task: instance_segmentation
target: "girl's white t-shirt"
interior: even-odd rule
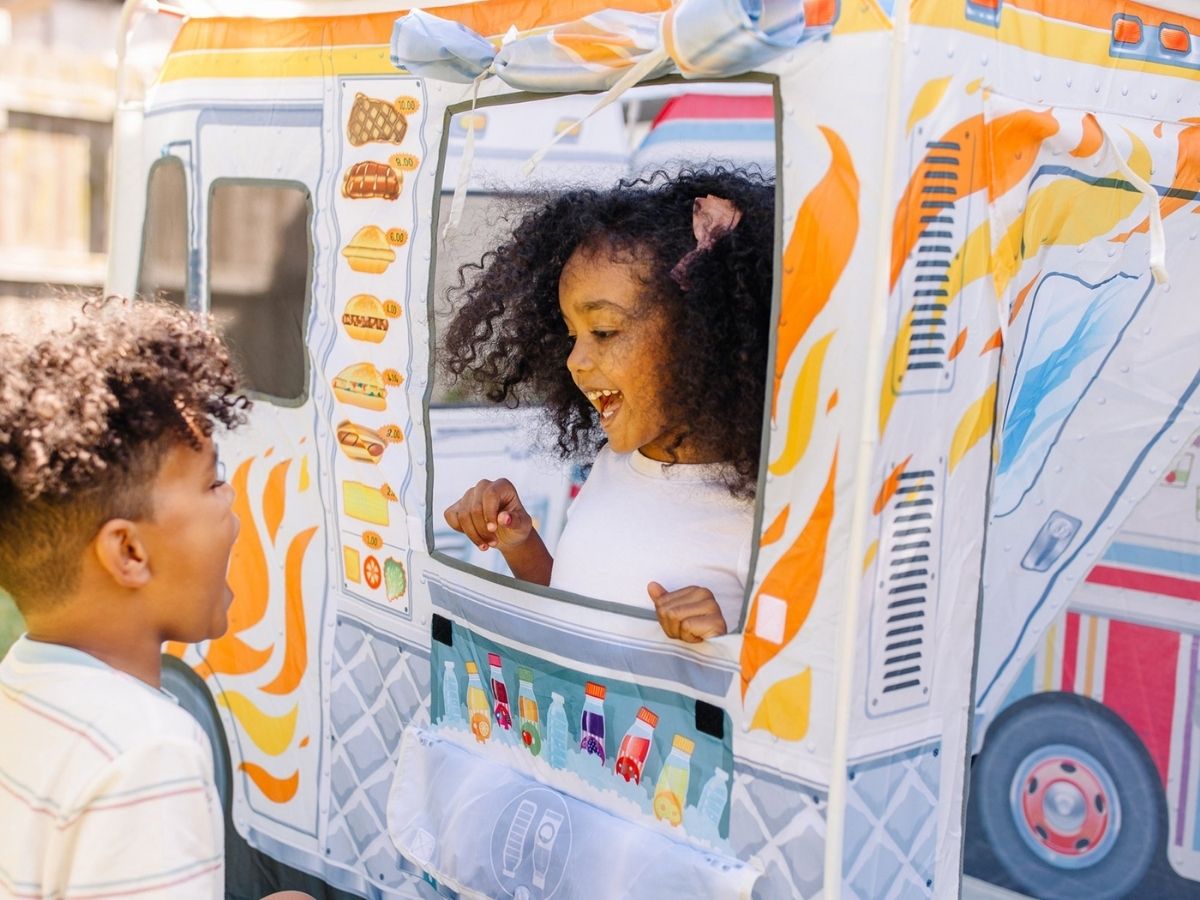
[[[604,446],[599,453],[584,485],[568,510],[567,521],[555,551],[550,586],[589,597],[654,611],[646,583],[656,580],[669,591],[695,585],[711,590],[720,607],[729,630],[737,629],[741,617],[752,542],[754,501],[734,499],[719,479],[717,465],[661,464],[638,453],[618,454]]]

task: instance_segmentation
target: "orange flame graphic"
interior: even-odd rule
[[[783,260],[782,313],[778,331],[772,414],[774,418],[782,375],[791,356],[816,317],[827,303],[848,262],[857,237],[859,222],[859,181],[849,152],[841,138],[831,129],[819,126],[833,154],[828,170],[802,203]]]
[[[263,496],[263,512],[271,544],[275,543],[278,531],[284,515],[286,497],[285,490],[287,473],[291,463],[290,459],[277,464],[269,474]]]
[[[295,536],[288,549],[285,566],[286,604],[285,610],[286,632],[286,645],[284,661],[279,673],[273,681],[262,688],[265,693],[278,694],[289,694],[298,687],[307,667],[307,638],[302,591],[301,572],[306,550],[317,529],[315,525]]]
[[[885,509],[887,504],[898,490],[900,479],[912,458],[911,454],[898,464],[885,480],[876,498],[873,508],[873,513],[876,517]]]
[[[942,186],[954,189],[952,193],[940,196],[944,201],[955,202],[987,186],[990,200],[1007,193],[1027,175],[1037,158],[1036,149],[1046,138],[1059,131],[1059,124],[1051,111],[1020,110],[998,117],[985,125],[982,114],[964,120],[945,133],[938,141],[958,144],[963,148],[974,147],[981,137],[985,142],[974,152],[964,154],[970,167],[959,173],[959,180]],[[922,161],[914,171],[896,209],[893,226],[891,274],[888,289],[894,290],[905,262],[912,251],[924,226],[913,211],[919,209],[921,196],[933,164]],[[982,149],[990,147],[990,154]]]
[[[1030,292],[1035,283],[1039,280],[1041,274],[1040,270],[1019,292],[1015,299],[1009,315],[1009,323],[1010,325],[1015,321],[1027,299]]]
[[[827,540],[835,509],[835,487],[838,451],[835,449],[826,483],[808,520],[794,543],[773,566],[756,593],[747,621],[741,656],[741,686],[743,699],[750,683],[763,666],[772,659],[798,634],[808,617],[816,598],[824,567]],[[777,641],[762,636],[757,632],[759,608],[764,596],[780,599],[787,604],[781,639]]]
[[[782,537],[785,530],[790,510],[790,504],[784,506],[773,522],[763,533],[760,542],[760,546],[767,546],[777,541]]]
[[[267,614],[275,565],[270,562],[252,507],[249,485],[255,457],[240,463],[231,481],[235,491],[234,507],[243,524],[232,552],[229,579],[235,597],[229,613],[230,628],[225,636],[211,642],[202,662],[196,667],[201,676],[218,675],[241,676],[259,672],[274,658],[280,657],[278,673],[258,691],[265,695],[287,695],[297,690],[308,668],[308,634],[305,620],[302,572],[309,547],[319,526],[304,528],[289,538],[283,565],[283,629],[282,654],[278,642],[262,649],[249,646],[241,635],[261,622]],[[216,701],[229,710],[252,745],[268,755],[280,756],[293,746],[307,746],[307,735],[296,745],[297,705],[281,716],[260,709],[242,683],[222,687]],[[292,491],[304,492],[310,485],[306,456],[301,461],[295,487],[291,486],[292,458],[274,463],[264,479],[259,509],[264,530],[273,549],[279,541]],[[299,770],[284,778],[276,777],[258,764],[245,759],[238,766],[265,797],[275,803],[286,803],[294,797],[299,787]],[[264,461],[271,453],[261,454]]]
[[[1190,196],[1200,182],[1200,125],[1192,125],[1179,133],[1176,169],[1170,189],[1183,195],[1169,193],[1161,198],[1159,202],[1161,215],[1164,219],[1193,201]],[[1149,232],[1149,216],[1134,228],[1113,238],[1113,242],[1127,242],[1134,234]]]
[[[271,801],[280,804],[290,801],[296,794],[299,784],[299,770],[294,771],[289,777],[283,779],[273,776],[262,767],[251,762],[243,762],[239,764],[238,769],[245,772],[260,791]]]
[[[949,361],[956,358],[965,346],[968,334],[969,328],[964,327],[960,332],[947,352],[947,360]]]

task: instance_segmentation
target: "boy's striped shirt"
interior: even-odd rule
[[[213,780],[211,750],[198,724],[166,695],[80,651],[22,638],[0,664],[0,865],[0,897],[87,900],[122,897],[219,898],[223,896],[223,818]]]

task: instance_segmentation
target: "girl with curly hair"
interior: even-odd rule
[[[511,481],[482,480],[445,511],[446,521],[482,549],[497,548],[519,579],[625,605],[653,608],[666,634],[692,643],[724,633],[740,620],[752,540],[753,502],[759,465],[771,306],[775,224],[773,184],[753,173],[716,168],[624,181],[608,191],[574,190],[547,198],[520,219],[505,243],[460,270],[455,313],[444,340],[444,368],[499,404],[541,403],[556,434],[561,456],[593,461],[587,480],[572,505],[554,557],[547,550]]]

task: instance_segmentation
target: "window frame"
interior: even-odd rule
[[[429,424],[439,345],[435,314],[439,227],[447,156],[452,119],[456,114],[480,108],[515,105],[545,99],[579,96],[579,92],[541,94],[525,91],[514,91],[500,95],[446,105],[441,133],[430,225],[431,250],[427,278],[426,314],[429,339],[429,357],[425,391],[422,397],[422,416],[427,425],[424,437],[427,464],[425,535],[430,558],[446,566],[498,585],[579,606],[611,612],[633,619],[656,620],[653,610],[632,607],[525,581],[510,574],[494,573],[458,559],[435,547],[433,516],[441,512],[433,509],[436,463]],[[777,74],[752,72],[733,77],[690,81],[676,75],[641,82],[641,86],[688,85],[701,92],[706,84],[749,82],[770,85],[774,111],[775,139],[775,218],[773,254],[773,277],[766,375],[768,388],[776,365],[779,319],[782,306],[783,204],[782,191],[783,149],[782,141],[783,119],[781,80]],[[744,633],[753,595],[761,546],[771,429],[771,390],[764,390],[760,455],[754,505],[751,548],[741,614],[737,623],[729,623],[728,634]]]
[[[277,407],[300,408],[307,404],[312,394],[313,365],[308,343],[314,300],[314,282],[317,258],[313,229],[315,206],[312,191],[306,183],[292,179],[257,178],[244,176],[219,176],[210,182],[207,193],[203,291],[199,306],[204,313],[212,315],[213,238],[215,219],[213,214],[214,200],[218,187],[233,186],[271,187],[296,189],[303,193],[306,211],[305,229],[307,261],[305,283],[305,294],[301,318],[302,325],[300,342],[303,368],[301,390],[296,397],[283,397],[262,391],[248,385],[244,387],[244,392],[253,400],[265,402]]]
[[[184,243],[185,249],[184,264],[183,299],[182,308],[191,308],[195,286],[192,272],[191,259],[193,251],[192,229],[195,224],[191,206],[191,187],[188,177],[188,169],[182,158],[174,154],[164,154],[153,161],[147,170],[145,180],[145,195],[138,263],[135,285],[135,293],[140,296],[144,294],[142,282],[145,269],[147,245],[150,228],[149,216],[151,192],[151,186],[156,171],[167,166],[177,165],[183,177],[184,197]]]

